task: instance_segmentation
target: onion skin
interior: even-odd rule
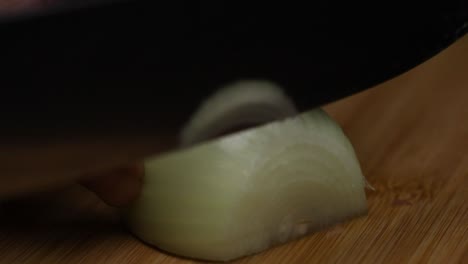
[[[125,213],[126,220],[133,233],[142,240],[161,249],[180,256],[213,261],[227,261],[257,253],[302,237],[329,226],[366,214],[365,180],[351,144],[339,126],[320,108],[303,114],[209,141],[190,148],[146,160],[142,194]]]

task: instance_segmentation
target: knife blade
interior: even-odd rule
[[[367,89],[401,74],[434,56],[466,33],[468,18],[466,1],[455,0],[411,6],[400,6],[394,2],[377,6],[362,6],[357,3],[338,6],[334,3],[316,3],[311,7],[301,4],[273,4],[208,1],[178,1],[123,0],[119,1],[104,1],[90,5],[64,4],[48,10],[27,12],[22,15],[6,16],[0,21],[0,54],[2,95],[0,107],[2,126],[0,133],[0,147],[12,151],[0,157],[0,170],[12,172],[21,167],[23,171],[37,171],[38,165],[44,172],[53,170],[71,173],[114,165],[120,162],[138,159],[150,154],[178,149],[177,138],[183,125],[204,99],[221,87],[238,80],[259,79],[272,81],[280,85],[301,111],[317,107]],[[45,157],[38,161],[37,156]]]

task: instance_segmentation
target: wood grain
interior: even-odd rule
[[[366,177],[375,190],[368,190],[369,214],[257,255],[241,259],[235,263],[453,263],[468,263],[468,36],[449,49],[420,67],[384,84],[367,91],[326,106],[326,110],[340,123],[354,145]],[[121,223],[115,210],[106,206],[85,190],[73,185],[68,189],[3,203],[0,208],[0,263],[196,263],[192,261],[172,256],[144,244],[130,234]]]

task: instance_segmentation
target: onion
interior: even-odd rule
[[[321,109],[315,109],[292,117],[286,117],[277,121],[200,143],[196,146],[146,159],[143,189],[141,195],[125,212],[127,223],[134,234],[144,241],[161,249],[180,256],[213,261],[226,261],[257,253],[299,238],[326,227],[366,214],[367,210],[365,191],[366,184],[353,148],[338,124]],[[186,145],[204,138],[193,131],[202,131],[204,121],[199,117],[204,116],[209,124],[218,124],[214,113],[209,113],[209,108],[216,109],[216,103],[206,103],[204,113],[193,120],[184,136]],[[272,87],[261,90],[273,92],[271,97],[261,95],[263,102],[273,102],[272,98],[284,104],[276,109],[287,109],[287,115],[294,111]],[[225,107],[233,113],[237,107]],[[212,125],[218,131],[223,125]]]

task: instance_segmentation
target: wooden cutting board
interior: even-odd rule
[[[236,263],[468,263],[468,36],[449,49],[422,66],[398,78],[370,90],[324,107],[341,125],[355,147],[365,175],[375,190],[368,190],[369,214],[257,255],[241,259]],[[10,202],[0,205],[0,263],[195,263],[193,261],[175,257],[159,251],[142,243],[128,232],[120,222],[117,213],[80,187],[73,186],[67,189]]]

